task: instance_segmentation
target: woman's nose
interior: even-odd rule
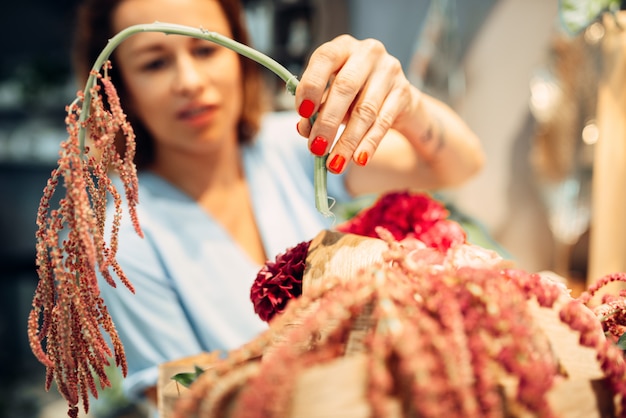
[[[177,60],[174,82],[173,83],[173,88],[176,93],[188,96],[192,96],[198,93],[202,88],[204,81],[199,65],[194,61],[192,57],[183,57]]]

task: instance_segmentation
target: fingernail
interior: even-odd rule
[[[311,152],[317,156],[323,156],[325,153],[328,143],[326,139],[320,136],[317,136],[312,142],[310,148]]]
[[[300,121],[298,121],[296,125],[296,129],[298,133],[298,134],[302,134],[300,132],[299,125]]]
[[[357,163],[362,166],[364,166],[367,164],[368,158],[369,157],[367,152],[363,151],[357,157]]]
[[[298,110],[299,115],[304,118],[309,118],[313,113],[315,105],[314,104],[311,100],[306,99],[302,101]]]
[[[344,157],[338,154],[336,154],[332,159],[329,164],[329,168],[332,172],[336,173],[340,173],[341,172],[346,161]]]

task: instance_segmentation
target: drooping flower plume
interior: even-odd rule
[[[132,286],[116,262],[117,234],[122,213],[122,198],[109,177],[109,170],[117,172],[123,181],[125,197],[137,234],[142,233],[134,210],[138,200],[136,171],[133,161],[135,146],[133,131],[122,109],[115,89],[108,78],[98,73],[94,73],[100,82],[90,89],[91,115],[82,122],[80,105],[85,99],[81,91],[67,110],[66,124],[69,138],[61,145],[58,166],[53,172],[45,188],[37,216],[36,250],[39,281],[34,296],[28,322],[28,336],[33,353],[47,368],[46,390],[54,382],[69,405],[68,416],[75,417],[78,413],[77,404],[81,401],[87,411],[89,394],[97,397],[99,387],[111,386],[104,369],[112,357],[126,375],[126,362],[122,344],[100,295],[97,274],[101,274],[111,286],[117,286],[111,271],[132,291]],[[114,140],[118,134],[126,138],[126,153],[121,157],[115,147]],[[112,221],[107,224],[105,215],[108,197],[113,200],[116,210]],[[51,208],[51,203],[61,184],[66,191],[56,209]],[[81,130],[88,133],[92,149],[81,143]],[[112,348],[108,345],[102,330],[110,337]]]

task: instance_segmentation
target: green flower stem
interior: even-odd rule
[[[328,203],[327,188],[327,171],[326,167],[327,155],[320,157],[316,156],[314,163],[314,179],[315,201],[315,207],[321,214],[327,217],[333,216]]]
[[[210,41],[230,49],[241,55],[251,59],[267,68],[279,77],[285,82],[287,90],[294,96],[299,81],[296,76],[289,71],[282,65],[268,56],[248,46],[215,32],[183,25],[157,22],[153,23],[131,26],[121,31],[111,38],[105,48],[101,51],[92,68],[92,72],[98,73],[109,59],[114,50],[126,39],[133,35],[144,32],[158,32],[166,34],[182,35]],[[314,185],[315,189],[315,204],[318,211],[327,217],[331,215],[329,205],[328,207],[326,157],[315,157]],[[79,120],[81,127],[79,135],[80,152],[84,152],[85,142],[85,122],[89,116],[91,97],[91,89],[95,84],[97,79],[94,74],[90,74],[84,90],[84,99]]]
[[[315,207],[321,214],[327,217],[333,216],[328,203],[327,186],[327,173],[326,164],[328,155],[322,156],[314,156],[314,179],[315,201]],[[318,114],[314,114],[309,119],[311,126],[315,123]]]

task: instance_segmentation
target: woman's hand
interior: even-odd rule
[[[351,160],[357,164],[346,175],[346,185],[352,194],[377,193],[394,188],[438,189],[458,186],[473,175],[483,166],[484,156],[479,139],[452,108],[421,91],[409,83],[398,60],[389,54],[380,42],[372,39],[360,41],[348,35],[342,35],[315,50],[296,90],[295,101],[302,119],[298,123],[298,132],[309,139],[309,147],[312,153],[319,156],[329,153],[327,168],[333,173],[341,173]],[[343,123],[345,127],[331,151],[332,143]],[[317,112],[317,117],[312,127],[308,118]]]
[[[328,158],[327,168],[334,173],[341,173],[350,159],[362,166],[366,165],[389,129],[393,127],[403,113],[419,100],[419,91],[411,86],[404,74],[400,62],[388,53],[380,41],[369,39],[360,41],[348,35],[342,35],[329,42],[325,43],[315,50],[297,88],[295,98],[299,113],[302,118],[298,124],[298,132],[309,139],[309,148],[314,155],[322,156],[328,152],[341,124],[345,122],[345,128]],[[317,117],[312,128],[308,118],[317,112]]]

